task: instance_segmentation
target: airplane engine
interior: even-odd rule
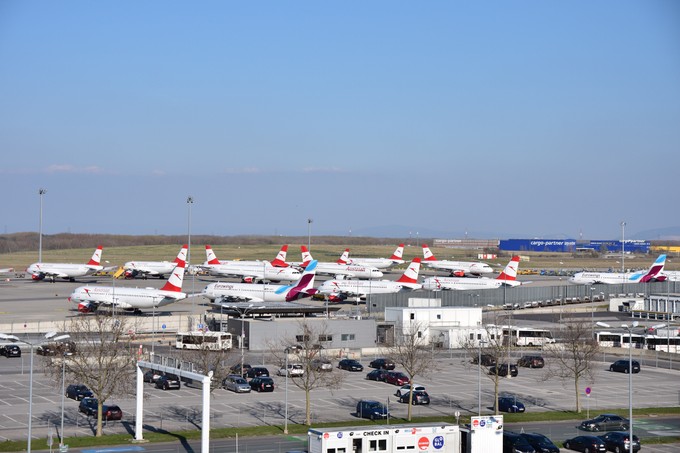
[[[88,302],[80,302],[78,306],[78,311],[81,313],[91,313],[95,311],[96,307],[92,304]]]
[[[340,303],[344,302],[346,298],[344,295],[340,294],[332,294],[328,296],[328,298],[329,302]]]
[[[32,280],[39,281],[44,279],[45,277],[45,275],[43,274],[32,274],[31,276]]]
[[[257,278],[250,276],[246,276],[248,277],[243,277],[242,282],[247,283],[254,283],[256,279]]]
[[[461,270],[456,270],[451,272],[451,275],[457,277],[463,277],[465,276],[465,272]]]
[[[138,271],[134,270],[126,270],[124,273],[125,279],[131,279],[136,277],[138,273]]]

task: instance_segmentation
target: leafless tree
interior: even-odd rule
[[[210,343],[203,342],[198,349],[174,351],[172,355],[176,356],[183,361],[193,363],[200,374],[207,374],[211,371],[213,371],[210,392],[220,387],[225,378],[231,373],[226,362],[232,354],[233,350],[215,350],[209,348]]]

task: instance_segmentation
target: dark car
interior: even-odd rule
[[[155,384],[162,375],[163,374],[159,371],[151,370],[147,370],[143,375],[143,381],[149,383],[153,383]]]
[[[376,369],[366,374],[366,379],[370,380],[379,381],[385,381],[388,371],[383,369]]]
[[[429,395],[426,391],[422,390],[418,390],[413,392],[413,396],[411,402],[412,405],[430,405],[430,399]],[[410,392],[404,392],[399,398],[399,402],[404,403],[409,403],[410,398]]]
[[[521,433],[520,435],[539,453],[560,453],[560,449],[547,437],[541,434],[537,433]]]
[[[543,357],[539,355],[524,355],[518,360],[517,365],[521,367],[536,368],[543,368],[545,364]]]
[[[156,388],[159,388],[164,390],[175,389],[180,389],[181,385],[179,378],[177,376],[169,374],[165,374],[159,378],[155,383]]]
[[[241,364],[239,363],[237,364],[236,364],[230,368],[230,374],[235,374],[243,376],[241,377],[246,377],[248,372],[252,367],[250,364],[243,363],[243,369],[241,369]]]
[[[378,358],[376,359],[375,359],[369,363],[369,367],[379,369],[390,370],[394,370],[396,366],[394,362],[388,359],[384,358]]]
[[[525,412],[525,405],[514,397],[498,397],[498,407],[499,411],[512,413]]]
[[[389,415],[387,407],[383,404],[377,401],[371,400],[362,400],[357,403],[356,410],[356,415],[360,418],[366,418],[371,420],[382,419],[387,419]]]
[[[615,414],[601,414],[594,418],[583,422],[580,424],[580,428],[587,431],[624,431],[628,429],[629,425],[629,421],[623,417]]]
[[[385,378],[385,382],[395,385],[401,386],[407,384],[410,380],[408,376],[401,372],[393,371],[388,371],[388,372]]]
[[[608,371],[616,372],[629,373],[630,364],[629,360],[621,359],[623,360],[618,360],[611,364]],[[639,362],[634,360],[632,362],[632,373],[638,373],[641,371]]]
[[[601,452],[606,452],[606,447],[604,441],[596,436],[591,436],[586,435],[582,436],[577,436],[573,438],[565,440],[563,444],[565,448],[577,451],[590,453]]]
[[[352,359],[341,359],[338,365],[338,368],[345,370],[352,371],[363,371],[363,365],[356,360]]]
[[[489,354],[481,354],[481,365],[484,366],[492,366],[496,365],[496,360],[493,355]],[[479,355],[475,355],[472,359],[472,363],[474,364],[478,364],[479,362]]]
[[[597,437],[599,437],[604,441],[606,449],[613,452],[620,453],[627,451],[629,451],[629,432],[613,431]],[[633,452],[639,451],[641,447],[638,436],[633,435]]]
[[[95,398],[83,398],[80,402],[78,410],[88,416],[97,416],[97,412],[98,400]],[[116,405],[102,405],[102,420],[122,420],[122,410]]]
[[[248,378],[253,378],[262,376],[267,377],[271,376],[270,375],[269,371],[267,368],[263,367],[251,367],[251,368],[247,370],[246,374]]]
[[[92,398],[93,394],[91,390],[86,386],[82,384],[71,384],[66,388],[65,395],[67,397],[79,401],[85,398]]]
[[[528,441],[519,434],[511,431],[503,431],[503,453],[535,453],[535,450]]]
[[[41,345],[36,348],[36,354],[46,356],[65,355],[71,355],[76,352],[76,348],[75,343],[71,342],[58,342],[56,343],[49,343]]]
[[[509,376],[514,377],[518,376],[518,367],[514,364],[502,364],[498,365],[494,365],[489,368],[489,374],[492,375],[496,374],[499,376]]]
[[[10,358],[11,357],[21,357],[21,350],[19,346],[17,345],[5,345],[0,348],[0,354],[1,354],[6,357]]]
[[[273,392],[275,388],[274,382],[272,378],[264,376],[259,376],[261,377],[256,377],[250,380],[249,384],[252,390],[259,392]]]

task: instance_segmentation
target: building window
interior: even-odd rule
[[[410,313],[410,320],[414,320],[415,318],[415,313]]]
[[[309,342],[310,338],[309,335],[296,335],[296,341],[302,343],[304,343]]]
[[[436,319],[441,320],[441,314],[437,314],[436,317]]]
[[[341,334],[341,340],[344,341],[351,341],[355,340],[355,334]]]
[[[321,342],[333,342],[332,335],[319,335],[319,337],[318,341]]]

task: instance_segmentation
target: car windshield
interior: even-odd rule
[[[234,382],[238,384],[245,384],[248,382],[241,378],[238,379],[234,379],[236,380]]]

